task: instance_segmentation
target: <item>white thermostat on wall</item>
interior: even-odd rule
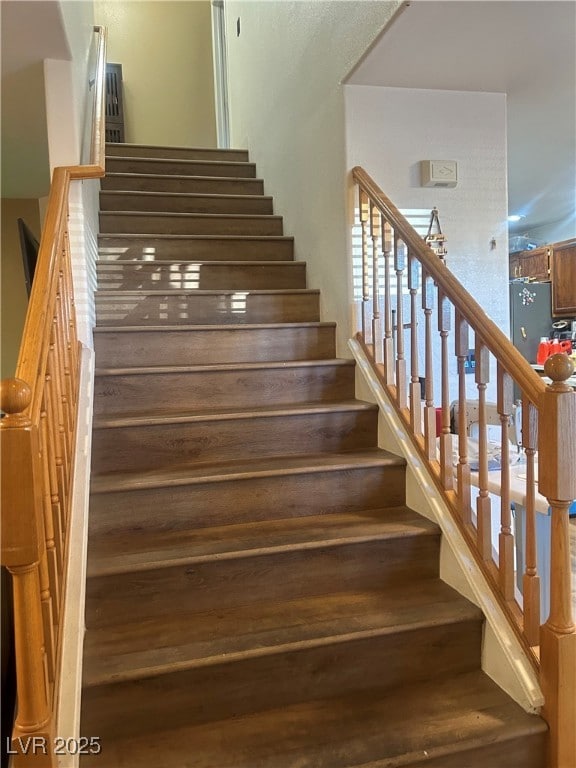
[[[457,165],[456,161],[448,160],[423,160],[420,162],[421,172],[421,185],[425,187],[444,187],[448,188],[457,186]]]

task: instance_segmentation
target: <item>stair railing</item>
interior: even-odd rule
[[[550,768],[573,766],[576,753],[576,629],[572,615],[569,509],[576,495],[576,392],[566,383],[574,369],[567,355],[555,355],[546,362],[545,373],[553,382],[547,386],[501,331],[363,169],[357,166],[351,173],[357,186],[356,223],[360,228],[361,288],[361,329],[357,336],[436,484],[512,626],[539,674],[545,703],[542,711],[550,727]],[[537,536],[536,481],[539,493],[547,499],[551,518],[550,573],[537,573]],[[525,565],[523,574],[515,573],[515,542],[512,521],[512,492],[524,478],[523,499],[525,510]],[[488,398],[492,392],[497,405],[501,471],[490,471],[489,458]],[[513,413],[521,405],[522,470],[512,477],[510,438]],[[473,466],[469,456],[468,413],[471,399],[478,413],[478,457]],[[540,578],[549,583],[550,613],[541,627]],[[497,529],[493,531],[492,492],[497,485],[501,509]],[[466,376],[474,351],[474,377]],[[521,400],[515,404],[514,387]]]
[[[80,357],[77,338],[68,229],[68,199],[71,180],[97,178],[104,176],[104,92],[106,49],[106,30],[95,26],[97,56],[93,108],[90,165],[54,168],[35,274],[14,378],[1,381],[0,404],[3,415],[0,424],[2,487],[1,562],[12,574],[17,706],[10,751],[15,768],[29,765],[56,766],[54,727],[60,676],[61,629],[66,590],[69,524],[73,486]]]

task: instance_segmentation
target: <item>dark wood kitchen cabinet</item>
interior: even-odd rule
[[[542,282],[550,280],[550,255],[551,247],[547,245],[533,250],[515,253],[510,256],[509,266],[510,270],[510,279],[519,278],[527,278]]]
[[[552,311],[554,316],[576,316],[576,238],[551,245],[551,269],[552,291]]]

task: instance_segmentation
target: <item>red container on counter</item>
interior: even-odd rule
[[[569,340],[564,340],[541,338],[537,353],[537,364],[543,365],[550,355],[564,353],[570,355],[572,351],[572,342]]]

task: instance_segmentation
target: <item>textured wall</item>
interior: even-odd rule
[[[170,0],[98,0],[95,4],[95,23],[108,26],[108,62],[122,64],[124,85],[124,109],[126,128],[126,141],[133,143],[215,147],[216,140],[211,25],[211,8],[209,0],[197,0],[193,2],[181,2]]]
[[[508,264],[506,178],[506,99],[504,94],[477,93],[360,86],[346,86],[346,112],[348,167],[363,165],[398,208],[438,208],[443,231],[447,236],[448,264],[457,277],[482,305],[492,319],[504,329],[508,328]],[[425,188],[420,186],[419,161],[425,159],[450,159],[458,162],[458,185],[454,188]],[[492,249],[490,243],[494,236],[497,248]]]
[[[362,86],[346,86],[347,163],[350,169],[356,165],[363,166],[397,207],[404,209],[431,209],[437,205],[442,229],[447,238],[447,262],[451,270],[500,328],[507,334],[509,328],[506,151],[506,95],[502,94],[440,91]],[[425,188],[420,186],[419,161],[425,159],[456,160],[458,164],[458,185],[454,188]],[[473,376],[467,381],[474,392]],[[491,248],[492,237],[497,247]]]
[[[342,81],[397,8],[398,2],[293,2],[273,0],[269,2],[235,1],[226,2],[227,41],[232,145],[248,148],[269,193],[274,195],[276,212],[284,216],[286,234],[296,236],[296,258],[308,261],[308,283],[322,290],[322,319],[338,321],[338,353],[347,357],[346,341],[351,324],[351,298],[348,290],[344,110]],[[238,18],[240,22],[240,37],[236,34]]]

